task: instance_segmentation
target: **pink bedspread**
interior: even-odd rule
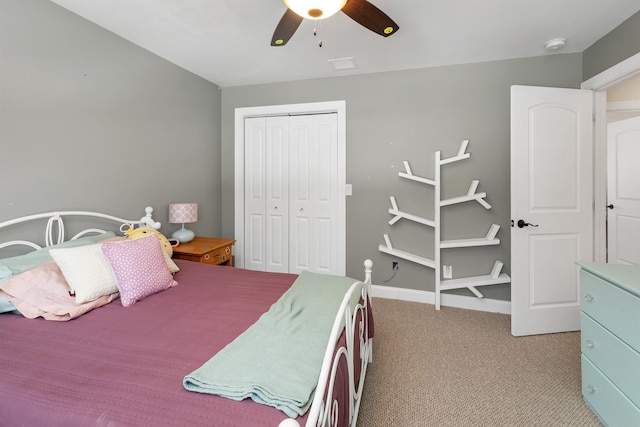
[[[128,308],[123,308],[118,300],[68,322],[54,322],[6,314],[0,315],[0,424],[34,426],[198,426],[277,426],[286,416],[276,409],[247,400],[238,402],[216,396],[187,392],[182,385],[183,377],[201,365],[258,319],[291,285],[297,276],[286,274],[263,273],[176,260],[181,270],[175,277],[180,285],[149,297]],[[305,416],[297,420],[304,426]]]

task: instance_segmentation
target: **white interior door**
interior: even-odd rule
[[[266,118],[248,118],[245,122],[244,132],[245,136],[245,151],[248,155],[244,158],[246,175],[244,181],[244,204],[245,208],[243,220],[245,240],[244,251],[245,268],[253,270],[265,271],[266,267],[265,240],[266,234],[266,189],[265,182],[266,174],[265,170],[266,144]]]
[[[252,145],[246,140],[252,137],[251,133],[256,132],[259,138],[254,143],[260,147],[260,137],[266,141],[266,129],[261,137],[259,131],[247,126],[251,119],[265,119],[271,117],[288,117],[334,113],[337,118],[337,168],[336,172],[337,192],[337,220],[336,227],[337,239],[331,242],[331,253],[338,260],[334,267],[335,274],[342,275],[346,274],[346,140],[346,102],[342,100],[325,102],[248,107],[235,109],[234,147],[234,237],[236,241],[234,248],[234,265],[240,268],[252,268],[252,257],[260,259],[264,266],[266,261],[266,242],[255,236],[246,235],[252,231],[249,225],[252,218],[246,213],[250,210],[251,198],[248,194],[252,191],[249,182],[261,179],[253,175],[254,165],[246,159],[254,158],[254,164],[262,157],[258,154],[248,151]],[[261,236],[266,236],[266,195],[261,195],[265,211],[261,215],[259,210],[255,219],[256,229],[263,227]],[[257,174],[266,181],[266,172]],[[255,241],[258,248],[248,248]],[[258,171],[263,163],[256,165]]]
[[[593,217],[592,92],[584,90],[518,86],[513,86],[511,92],[511,216],[513,223],[511,234],[511,308],[512,334],[516,336],[579,330],[579,286],[577,260],[589,261],[593,256]]]
[[[635,117],[630,119],[622,120],[607,124],[607,174],[608,178],[607,193],[608,202],[607,225],[607,238],[608,262],[626,264],[640,264],[640,121],[640,117]]]
[[[289,272],[289,156],[289,118],[285,116],[266,118],[266,126],[265,177],[266,213],[265,253],[266,257],[265,271],[272,272]]]
[[[290,272],[298,273],[304,270],[330,274],[340,274],[337,244],[339,240],[338,181],[338,159],[337,114],[326,114],[295,116],[290,118],[290,192],[290,216],[291,220],[290,235]]]
[[[344,275],[344,261],[340,250],[344,245],[344,233],[340,232],[344,218],[340,214],[344,205],[344,191],[340,192],[338,121],[336,112],[310,115],[262,117],[249,117],[245,119],[244,206],[244,268],[263,271],[299,273],[304,270],[322,273]]]

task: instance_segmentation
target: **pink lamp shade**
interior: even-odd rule
[[[182,223],[182,228],[173,233],[172,237],[176,239],[181,243],[186,243],[192,241],[196,234],[192,231],[184,228],[184,224],[197,222],[197,203],[176,203],[169,205],[169,223]]]

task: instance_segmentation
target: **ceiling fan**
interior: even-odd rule
[[[304,18],[315,20],[324,19],[334,14],[340,10],[352,19],[366,28],[384,37],[394,34],[400,28],[391,18],[367,0],[284,0],[287,9],[275,29],[271,42],[271,46],[284,46],[294,34]]]

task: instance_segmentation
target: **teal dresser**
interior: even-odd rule
[[[582,394],[586,402],[605,425],[612,427],[640,426],[640,266],[612,264],[578,263],[582,268],[580,276],[581,310]]]

